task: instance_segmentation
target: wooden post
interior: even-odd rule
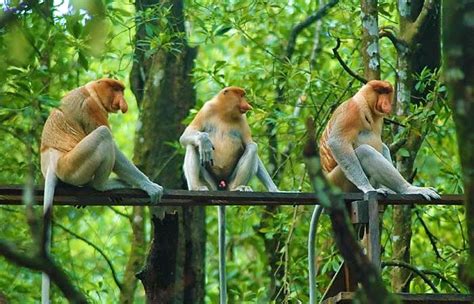
[[[367,240],[368,244],[368,257],[372,262],[380,271],[381,261],[381,255],[380,232],[379,207],[379,204],[377,198],[377,192],[372,191],[364,194],[364,199],[368,201],[368,205],[369,219]]]

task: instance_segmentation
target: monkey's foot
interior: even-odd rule
[[[377,189],[372,188],[370,189],[362,189],[361,188],[362,192],[366,193],[371,192],[377,192],[379,194],[386,196],[388,193],[388,189],[386,188],[375,188]]]
[[[405,194],[418,194],[422,195],[425,199],[430,201],[432,199],[440,199],[440,196],[434,188],[430,187],[424,187],[410,186],[402,193]]]
[[[245,185],[241,185],[236,187],[230,190],[233,191],[240,191],[249,192],[253,192],[253,189],[249,186]]]
[[[199,186],[198,186],[193,189],[190,190],[199,191],[209,191],[209,188],[207,186],[203,185]]]
[[[385,194],[396,194],[396,192],[392,190],[385,186],[381,186],[380,189],[384,189],[382,190],[385,191]]]

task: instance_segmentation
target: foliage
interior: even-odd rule
[[[283,154],[287,147],[292,148],[282,156],[278,167],[268,169],[280,172],[279,187],[284,190],[312,191],[302,160],[302,148],[306,133],[304,122],[307,116],[314,116],[319,133],[335,106],[356,92],[359,86],[342,68],[331,53],[337,38],[341,38],[340,55],[353,70],[361,74],[359,2],[343,0],[323,19],[315,68],[311,70],[309,60],[314,38],[314,26],[308,27],[298,36],[294,55],[288,61],[285,52],[292,27],[319,8],[316,1],[261,1],[257,0],[227,1],[200,0],[185,2],[190,44],[200,47],[193,75],[198,94],[197,109],[226,84],[245,87],[254,110],[247,116],[265,164],[272,153]],[[162,6],[151,7],[142,14],[135,14],[131,1],[71,1],[61,5],[47,1],[20,14],[16,20],[0,31],[0,105],[0,135],[2,139],[0,165],[0,184],[22,184],[28,167],[27,148],[33,146],[36,184],[41,184],[38,153],[41,127],[52,107],[57,106],[62,95],[69,90],[97,77],[112,76],[127,81],[133,58],[135,22],[163,21],[168,13]],[[306,243],[312,207],[285,207],[272,218],[271,228],[259,228],[262,207],[230,207],[227,211],[229,298],[235,302],[268,302],[267,288],[270,275],[262,238],[273,238],[278,231],[284,236],[281,249],[285,254],[280,266],[285,269],[284,283],[290,288],[289,301],[308,302]],[[437,103],[431,112],[425,112],[422,106],[414,107],[409,117],[393,117],[409,128],[412,120],[424,120],[431,128],[417,158],[415,184],[434,185],[444,193],[460,193],[462,189],[454,128],[450,110],[446,105],[444,87],[434,71],[423,71],[417,78],[417,88],[435,87],[428,97]],[[443,207],[415,207],[420,216],[413,219],[413,264],[419,268],[438,272],[460,289],[466,291],[456,277],[456,260],[466,254],[463,208]],[[121,279],[128,256],[131,230],[128,220],[119,213],[130,213],[127,207],[118,209],[96,208],[79,209],[57,207],[54,216],[58,223],[100,247],[111,260]],[[91,301],[97,303],[117,302],[119,292],[104,258],[93,248],[55,225],[53,254]],[[14,266],[0,258],[0,290],[13,302],[39,302],[40,275]],[[328,218],[323,215],[317,243],[319,276],[317,281],[319,292],[323,292],[341,260],[334,246]],[[217,269],[217,213],[215,208],[207,208],[206,303],[216,303],[218,298]],[[12,241],[26,251],[32,247],[22,207],[2,207],[0,214],[0,238]],[[111,116],[113,133],[122,148],[131,156],[137,109],[131,92],[127,89],[126,96],[131,108],[129,114]],[[161,49],[176,53],[171,31],[166,31],[166,23],[155,27],[146,27],[147,39],[136,44],[152,46],[150,53]],[[382,77],[394,82],[396,55],[389,41],[381,40]],[[393,1],[379,1],[380,25],[395,25],[398,21]],[[383,260],[391,260],[391,212],[389,207],[384,215]],[[307,98],[298,117],[292,117],[297,99],[303,93]],[[414,292],[428,291],[428,287],[416,277],[411,284]],[[441,291],[449,292],[453,289],[439,278],[431,277]],[[278,137],[278,151],[271,151],[268,138],[275,133]],[[440,257],[436,256],[429,238],[420,218],[424,221],[436,244]],[[284,101],[278,105],[276,99],[278,86],[284,86]],[[144,302],[143,291],[140,285],[136,298],[139,303]],[[399,140],[386,131],[385,137],[389,143]],[[55,290],[53,302],[62,302],[60,294]],[[263,191],[258,181],[252,181],[252,188]],[[277,126],[270,135],[267,127],[270,122]],[[3,1],[2,10],[12,4]],[[388,283],[388,269],[383,272]],[[178,147],[176,141],[168,144]]]

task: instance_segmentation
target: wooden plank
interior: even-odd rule
[[[400,293],[396,294],[401,299],[403,303],[416,304],[423,304],[444,303],[474,303],[474,294],[418,294]]]
[[[418,294],[400,293],[396,293],[397,297],[401,300],[402,303],[409,304],[443,304],[443,303],[447,304],[451,303],[455,304],[474,303],[474,294]],[[335,303],[333,304],[351,303],[354,298],[355,293],[351,292],[341,292],[333,297],[325,300],[320,303],[324,304]]]
[[[328,287],[322,297],[321,296],[322,301],[333,298],[339,294],[343,291],[355,291],[357,287],[357,282],[354,276],[350,276],[348,268],[344,261],[339,267],[336,273],[333,277]]]
[[[215,205],[314,205],[318,204],[315,194],[306,192],[240,192],[218,191],[194,191],[166,189],[159,206],[192,206]],[[137,189],[123,189],[101,192],[87,187],[75,187],[62,184],[56,188],[55,205],[100,206],[108,205],[127,206],[144,206],[151,205],[146,193]],[[381,195],[376,196],[380,205],[403,204],[446,205],[463,205],[463,195],[443,195],[440,200],[427,201],[418,195],[410,195],[390,194],[385,197]],[[22,201],[22,185],[2,185],[0,189],[0,205],[20,205]],[[363,200],[363,193],[345,193],[344,200],[348,203],[355,200]],[[38,186],[35,190],[35,199],[38,204],[43,201],[43,188]]]

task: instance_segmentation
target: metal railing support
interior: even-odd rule
[[[316,242],[317,228],[319,223],[319,219],[321,214],[323,210],[323,206],[318,205],[314,207],[311,220],[308,241],[308,262],[309,278],[310,304],[316,304],[316,267],[315,263],[316,253]]]
[[[225,206],[218,206],[218,240],[219,262],[219,304],[227,304],[227,290],[226,269],[226,247],[225,249],[226,241],[225,233],[226,227],[226,219]]]

